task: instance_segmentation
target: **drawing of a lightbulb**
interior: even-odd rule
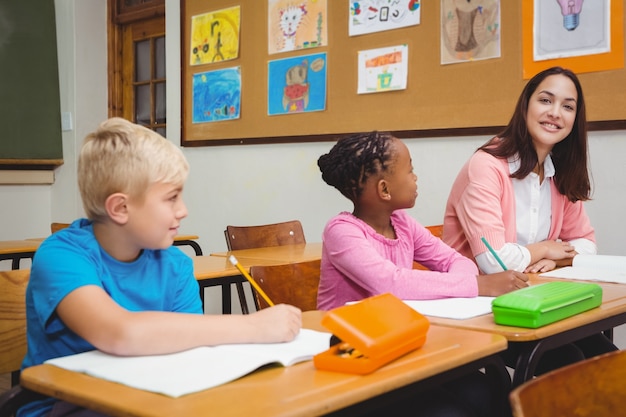
[[[569,31],[576,29],[579,24],[579,15],[581,11],[582,7],[583,0],[557,0],[557,2],[560,6],[563,17],[563,27]]]

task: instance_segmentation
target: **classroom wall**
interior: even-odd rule
[[[202,248],[207,253],[226,250],[223,232],[226,225],[261,224],[293,219],[301,219],[308,241],[320,241],[323,227],[328,218],[342,210],[352,210],[348,201],[322,181],[316,163],[317,157],[330,149],[332,142],[310,143],[182,148],[191,165],[191,174],[184,193],[190,215],[183,221],[180,232],[199,235]],[[51,221],[68,222],[83,214],[76,183],[76,154],[85,135],[107,116],[106,0],[55,0],[61,96],[61,112],[72,112],[74,124],[72,131],[63,132],[64,165],[55,171],[56,180],[52,186],[0,186],[0,239],[19,239],[48,235]],[[588,212],[596,229],[600,252],[605,254],[626,255],[623,243],[626,227],[623,217],[626,210],[626,199],[623,195],[626,185],[626,130],[590,133],[590,153],[595,192],[593,201],[587,203]],[[457,171],[474,150],[489,137],[485,136],[407,139],[418,177],[419,195],[416,206],[409,212],[425,225],[441,223],[447,194]],[[179,0],[166,0],[167,50],[167,95],[168,139],[180,144],[180,134],[175,127],[180,125],[180,21]],[[0,268],[8,269],[7,263],[0,263]],[[218,298],[210,295],[208,303]],[[218,306],[207,311],[220,311]]]

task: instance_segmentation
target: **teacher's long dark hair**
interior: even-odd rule
[[[527,114],[530,98],[543,80],[552,75],[563,75],[569,78],[574,84],[578,95],[576,109],[576,116],[572,130],[568,136],[553,147],[551,155],[555,168],[555,175],[554,179],[557,189],[572,202],[590,200],[591,188],[588,167],[588,143],[586,109],[584,97],[581,85],[577,76],[570,70],[559,67],[552,67],[537,74],[527,83],[518,100],[514,113],[505,129],[498,135],[479,148],[495,157],[506,158],[519,154],[520,158],[520,168],[510,176],[519,179],[526,177],[535,167],[538,161],[536,152],[527,125]]]

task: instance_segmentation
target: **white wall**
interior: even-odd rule
[[[253,145],[189,148],[183,149],[191,165],[191,175],[185,189],[185,197],[190,214],[181,226],[181,233],[199,234],[201,247],[207,253],[226,250],[223,232],[225,225],[259,224],[294,219],[301,219],[308,241],[319,241],[324,222],[340,210],[350,210],[349,201],[323,182],[316,164],[317,157],[331,148],[331,142],[269,145]],[[18,239],[48,235],[51,221],[68,222],[83,214],[76,185],[76,155],[83,137],[107,116],[106,9],[105,0],[55,0],[57,18],[61,99],[61,110],[71,112],[75,123],[74,130],[63,133],[64,165],[57,169],[55,185],[49,186],[0,186],[0,239]],[[590,132],[590,153],[596,199],[586,204],[595,228],[601,253],[626,255],[623,243],[626,230],[623,214],[626,210],[626,131]],[[449,188],[458,170],[475,148],[486,141],[486,137],[457,137],[407,140],[418,176],[419,196],[412,214],[424,224],[440,223]],[[180,144],[180,132],[173,127],[180,126],[180,17],[178,0],[166,0],[167,59],[168,139]]]

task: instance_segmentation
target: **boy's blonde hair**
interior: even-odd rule
[[[105,202],[110,195],[119,192],[128,194],[130,198],[141,200],[149,186],[155,183],[168,183],[182,186],[187,178],[189,170],[189,166],[180,148],[170,142],[154,131],[120,118],[111,118],[101,123],[97,130],[86,136],[78,159],[78,184],[85,212],[88,218],[94,221],[102,220],[106,217]]]

